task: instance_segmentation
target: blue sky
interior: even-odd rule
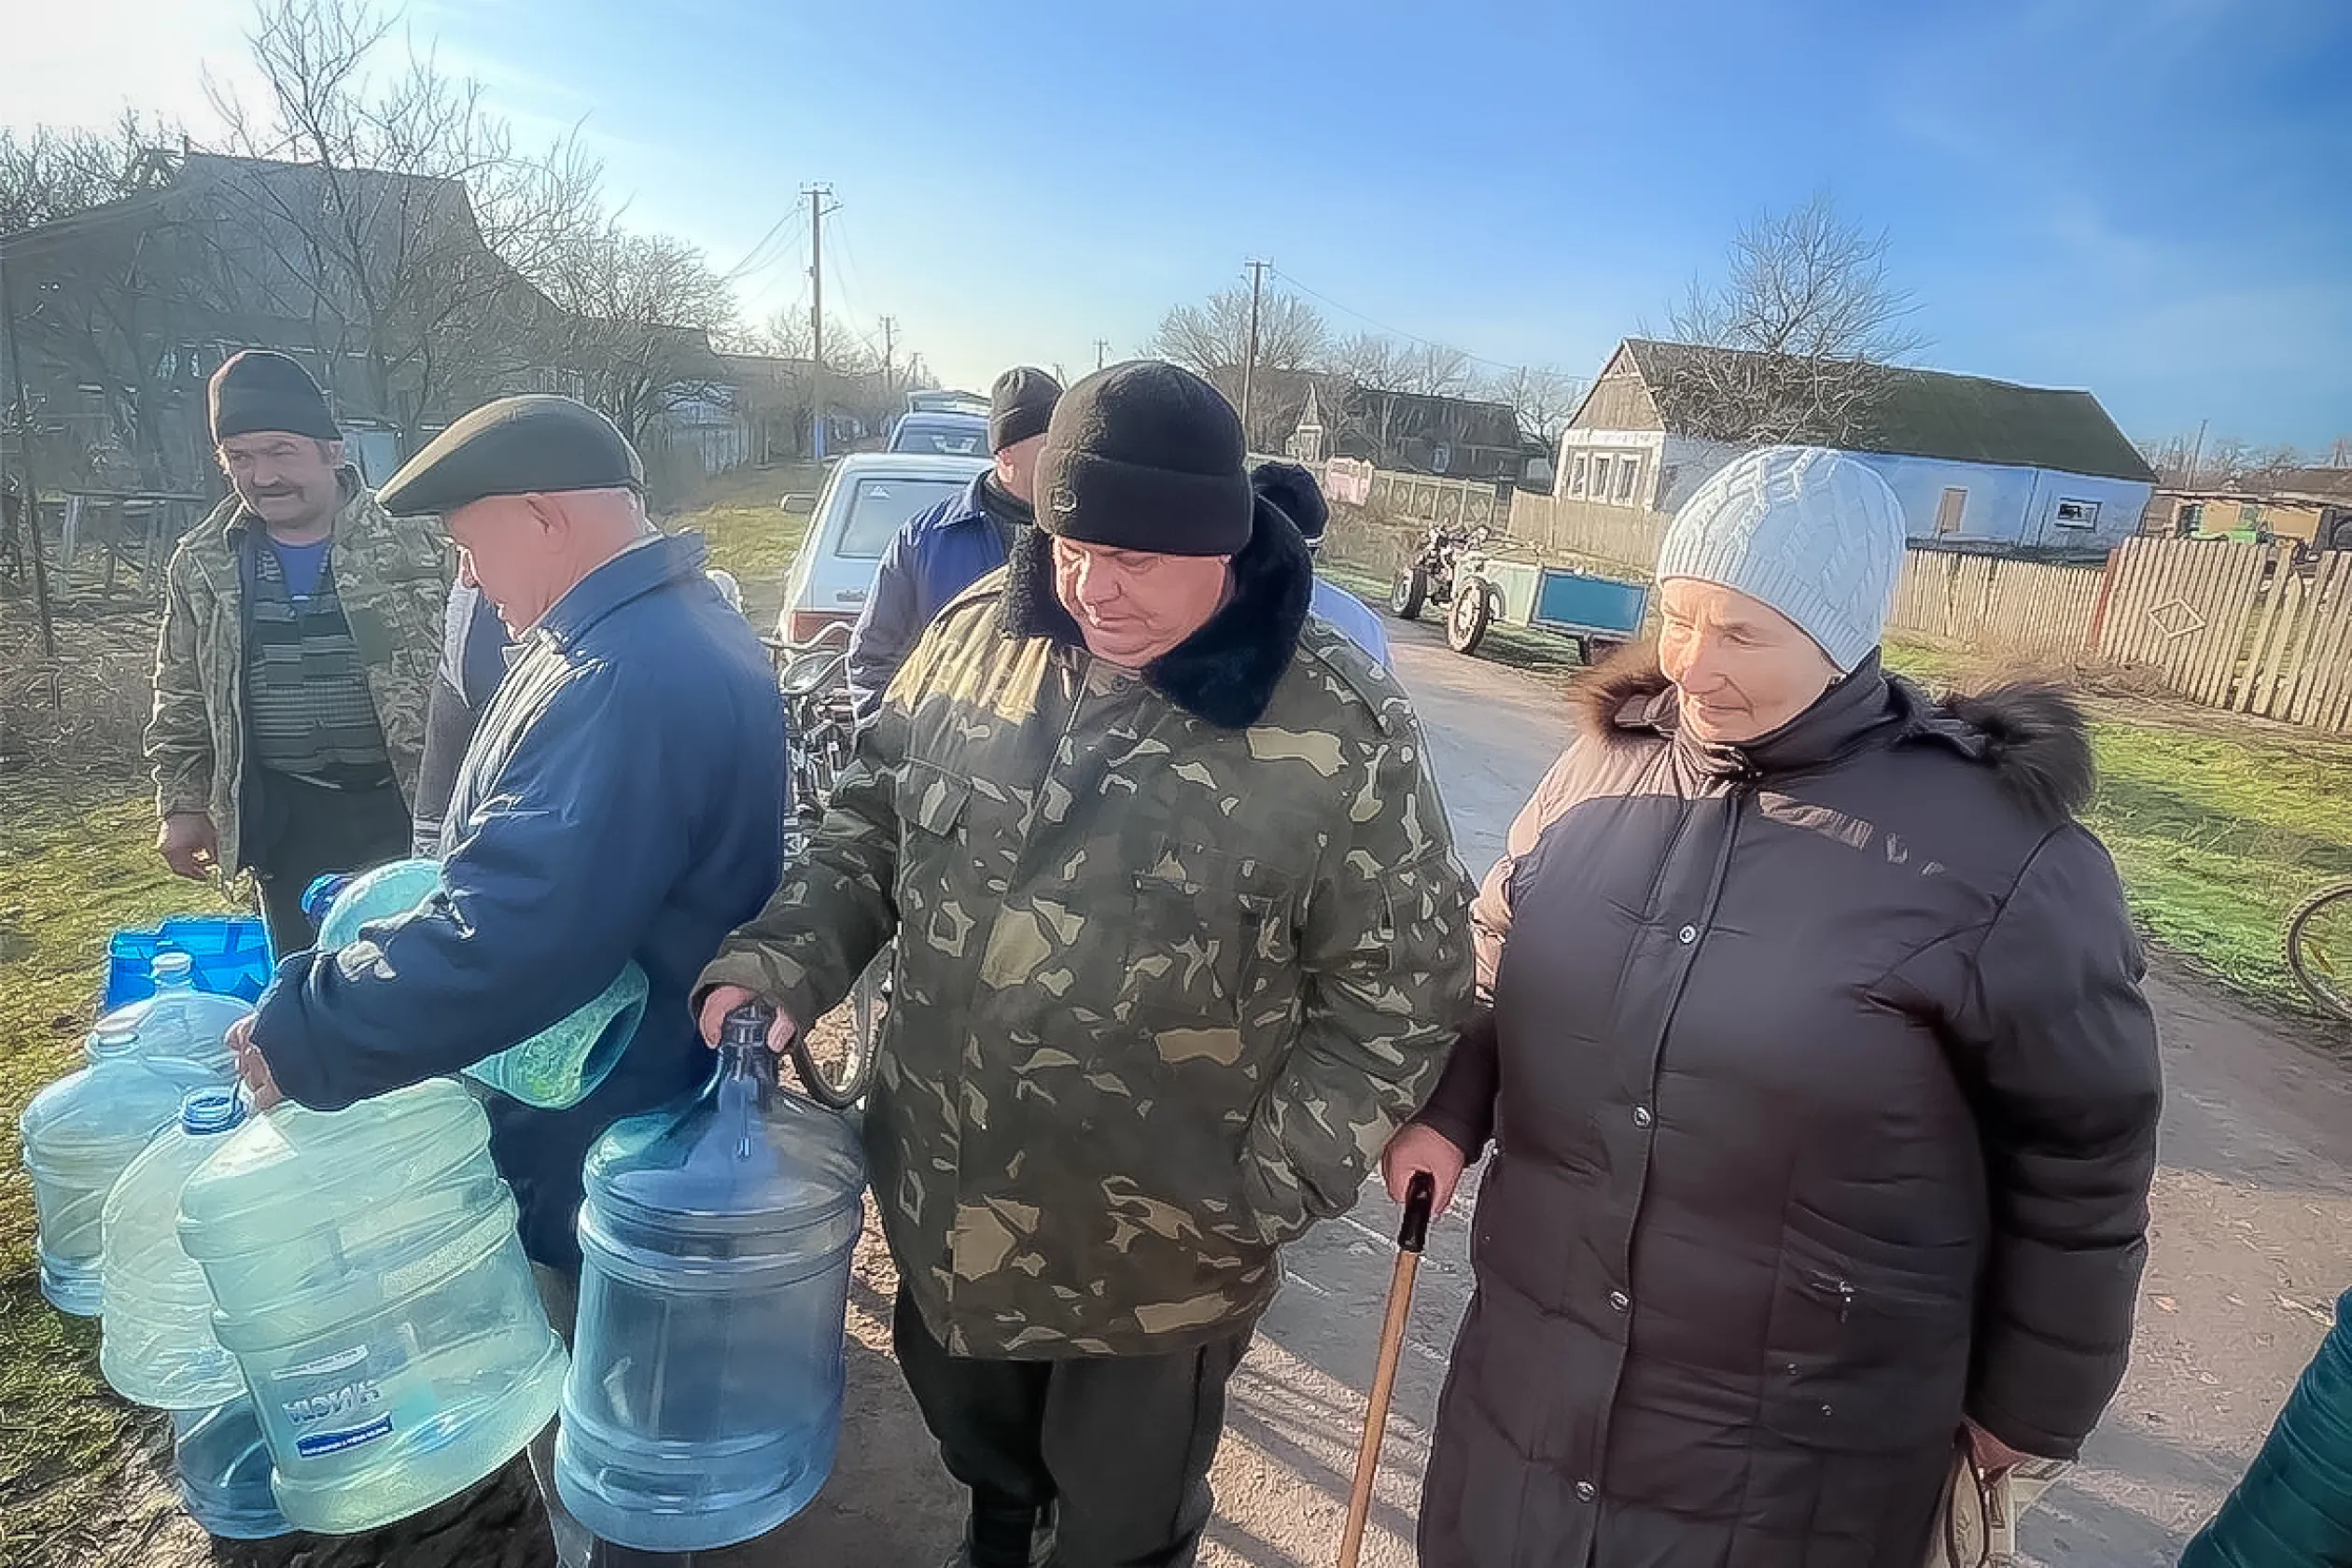
[[[1015,359],[1091,367],[1096,338],[1133,352],[1167,308],[1236,281],[1252,255],[1343,307],[1324,312],[1341,330],[1376,322],[1507,364],[1544,363],[1589,375],[1617,339],[1662,315],[1744,216],[1829,189],[1847,217],[1891,232],[1893,271],[1917,296],[1930,365],[2040,384],[2092,387],[2135,438],[2193,432],[2320,447],[2352,427],[2352,7],[2342,0],[2009,0],[1917,8],[1860,0],[1650,0],[1643,5],[996,3],[760,7],[710,0],[414,0],[408,31],[538,137],[581,121],[635,222],[700,243],[723,270],[744,259],[815,179],[832,183],[842,207],[828,228],[828,300],[862,333],[885,313],[946,378],[975,385]],[[235,0],[86,0],[33,24],[0,120],[102,119],[123,98],[176,108],[202,129],[201,62],[233,80],[245,8]],[[790,219],[770,263],[744,279],[751,314],[805,301],[806,222]]]

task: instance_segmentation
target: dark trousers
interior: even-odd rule
[[[407,805],[395,785],[358,791],[334,790],[256,766],[246,788],[256,791],[246,817],[246,847],[243,856],[255,874],[274,953],[280,959],[315,946],[315,930],[300,906],[303,892],[319,875],[362,871],[408,855],[413,833]]]
[[[1193,1563],[1213,1504],[1207,1477],[1224,1428],[1227,1386],[1252,1338],[1247,1330],[1200,1348],[1164,1355],[1029,1361],[954,1357],[932,1337],[903,1287],[894,1310],[894,1347],[905,1379],[951,1474],[973,1491],[972,1557],[977,1568],[1026,1561],[1029,1519],[1049,1505],[1056,1510],[1056,1568],[1184,1568]]]

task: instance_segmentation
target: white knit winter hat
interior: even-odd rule
[[[1708,479],[1677,512],[1664,538],[1656,575],[1660,581],[1680,578],[1715,583],[1748,595],[1774,609],[1812,637],[1840,671],[1851,671],[1878,647],[1897,594],[1907,533],[1898,499],[1882,476],[1851,455],[1825,448],[1784,445],[1762,448],[1743,455]]]

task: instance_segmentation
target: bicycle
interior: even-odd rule
[[[771,644],[777,657],[779,689],[786,702],[791,754],[786,820],[787,859],[798,858],[821,823],[833,792],[854,752],[856,723],[847,682],[847,627],[831,628],[800,647]],[[888,1007],[891,950],[886,946],[855,982],[849,997],[848,1057],[844,1077],[829,1077],[812,1058],[805,1031],[794,1037],[791,1053],[812,1099],[833,1110],[847,1110],[863,1099],[871,1081],[882,1022]]]
[[[2345,1019],[2352,1020],[2352,881],[2323,889],[2309,898],[2289,916],[2286,934],[2286,959],[2295,977],[2319,1007]]]

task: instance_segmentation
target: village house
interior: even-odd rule
[[[1309,387],[1296,427],[1286,445],[1290,457],[1313,466],[1331,458],[1357,459],[1383,471],[1518,483],[1531,464],[1548,458],[1541,444],[1528,441],[1513,409],[1505,403],[1352,385],[1335,376]]]
[[[2203,489],[2167,489],[2156,491],[2143,520],[2144,532],[2170,537],[2292,540],[2322,549],[2352,550],[2352,468],[2315,467],[2287,470],[2261,484]]]
[[[1902,504],[1911,538],[1963,548],[2102,552],[2138,530],[2156,475],[2090,392],[2032,387],[1932,370],[1871,369],[1869,392],[1840,411],[1838,436],[1814,438],[1855,455],[1885,478]],[[1635,338],[1622,341],[1567,425],[1555,474],[1555,497],[1613,508],[1669,513],[1748,442],[1727,439],[1719,390],[1763,356]]]

